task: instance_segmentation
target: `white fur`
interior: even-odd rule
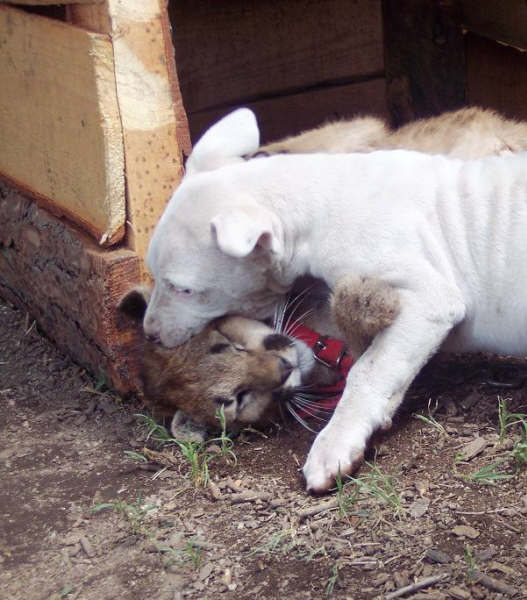
[[[308,488],[319,491],[329,488],[338,472],[349,473],[361,459],[371,433],[390,419],[415,375],[440,347],[458,351],[488,351],[511,354],[527,353],[527,153],[467,161],[398,150],[359,154],[280,155],[188,174],[173,196],[153,236],[146,260],[157,282],[144,322],[146,332],[172,347],[183,342],[215,316],[236,312],[257,318],[270,315],[276,303],[299,275],[308,274],[324,279],[331,288],[347,273],[380,279],[398,291],[401,309],[393,325],[381,332],[353,367],[341,400],[331,420],[315,440],[304,467]],[[193,164],[205,164],[216,151],[220,155],[213,163],[227,163],[235,157],[221,157],[221,146],[211,128],[195,148]],[[233,137],[246,127],[243,139],[257,139],[255,122],[246,110],[237,116]],[[227,243],[218,237],[218,223],[228,223]]]

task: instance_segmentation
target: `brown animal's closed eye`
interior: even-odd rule
[[[221,353],[222,352],[230,347],[230,344],[222,343],[219,343],[212,345],[209,350],[210,353],[213,354]]]
[[[235,400],[220,396],[217,396],[213,398],[213,402],[219,406],[226,406],[224,407],[231,405],[234,401]]]

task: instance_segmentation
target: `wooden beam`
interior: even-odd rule
[[[104,376],[110,385],[122,394],[138,389],[139,340],[135,329],[121,327],[115,304],[140,278],[139,260],[134,253],[127,249],[107,250],[101,248],[89,237],[64,221],[55,217],[32,201],[0,181],[0,295],[29,313],[45,334],[78,363],[96,375]]]
[[[523,49],[527,49],[527,3],[523,0],[442,0],[441,7],[452,24],[496,41],[502,42]]]
[[[164,0],[140,0],[125,2],[109,0],[97,8],[86,6],[71,6],[68,12],[71,21],[81,26],[109,32],[113,42],[117,94],[123,131],[126,168],[127,212],[127,245],[137,253],[140,258],[144,257],[151,234],[183,172],[183,156],[191,151],[186,116],[179,90],[166,6]],[[146,268],[142,275],[147,278]]]
[[[349,83],[354,77],[383,72],[382,17],[380,0],[326,0],[320,3],[309,0],[296,0],[292,2],[248,2],[244,0],[221,2],[214,0],[179,0],[170,3],[168,8],[173,28],[172,32],[182,93],[188,113],[221,108],[229,105],[258,101],[278,94],[295,93],[317,84]]]
[[[492,108],[509,117],[527,121],[527,52],[523,52],[516,49],[469,33],[466,38],[467,56],[467,99],[469,104],[477,105]]]
[[[99,4],[105,0],[38,0],[1,0],[7,4],[19,5],[32,6],[59,5],[74,4]]]
[[[330,119],[335,120],[355,116],[359,114],[373,114],[388,119],[386,99],[386,86],[384,77],[373,78],[373,79],[343,86],[322,87],[296,94],[280,96],[251,103],[243,103],[254,110],[257,116],[263,142],[275,140],[286,135],[291,135],[316,126]],[[189,115],[192,138],[195,142],[207,128],[217,120],[238,106],[232,106],[204,111]]]
[[[104,245],[112,244],[123,237],[125,217],[123,141],[115,85],[112,45],[106,36],[87,32],[61,22],[0,5],[0,130],[3,138],[0,147],[0,173],[27,191],[55,213],[67,216],[78,223]]]
[[[460,29],[448,24],[437,0],[383,0],[384,46],[385,69],[387,84],[388,104],[394,126],[416,119],[431,116],[446,110],[452,110],[463,106],[465,101],[465,69],[463,37]]]

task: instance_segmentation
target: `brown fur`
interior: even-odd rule
[[[157,413],[164,416],[172,416],[178,408],[197,422],[218,425],[216,414],[222,398],[229,402],[239,391],[250,389],[256,392],[267,392],[280,386],[283,376],[278,355],[260,348],[237,350],[236,344],[232,345],[228,337],[220,333],[221,321],[209,325],[205,330],[180,347],[173,349],[169,349],[147,342],[144,351],[144,392],[147,399],[155,408]],[[214,345],[228,343],[228,347],[220,353],[210,353]]]
[[[184,437],[190,432],[199,436],[199,431],[192,429],[194,425],[219,425],[217,415],[219,407],[223,406],[226,423],[230,426],[247,424],[263,423],[276,417],[279,407],[274,396],[288,378],[293,366],[297,366],[300,359],[296,348],[286,339],[278,339],[272,347],[265,348],[265,343],[274,332],[260,322],[235,316],[228,316],[213,321],[200,333],[178,348],[165,348],[144,338],[142,378],[145,402],[150,406],[155,416],[172,418],[178,411],[186,415],[176,414],[172,423],[172,434]],[[134,320],[139,327],[150,296],[150,290],[138,287],[126,294],[119,304],[119,310]]]
[[[257,154],[300,153],[324,152],[329,153],[354,152],[367,152],[386,149],[403,149],[442,154],[467,159],[518,151],[527,150],[527,123],[504,118],[493,110],[476,107],[468,107],[446,113],[437,116],[412,122],[392,131],[382,119],[375,117],[357,117],[353,119],[327,123],[315,128],[261,147]]]
[[[348,276],[339,281],[335,287],[331,299],[331,310],[336,323],[343,333],[349,348],[354,356],[360,356],[368,346],[375,335],[391,324],[397,316],[399,311],[399,299],[395,289],[379,280]]]

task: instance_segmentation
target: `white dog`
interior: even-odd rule
[[[362,458],[369,437],[378,427],[387,427],[406,390],[426,361],[439,349],[520,354],[527,352],[527,153],[467,161],[397,150],[360,154],[324,154],[284,155],[245,161],[241,157],[256,151],[260,135],[253,112],[241,108],[214,125],[199,141],[189,159],[186,176],[172,198],[153,235],[146,261],[155,278],[155,287],[144,321],[145,333],[168,346],[177,346],[202,329],[214,317],[227,313],[239,313],[258,318],[268,316],[299,275],[309,274],[325,280],[331,288],[350,275],[379,279],[397,292],[401,308],[392,325],[381,332],[352,368],[343,396],[332,418],[315,440],[303,469],[309,490],[328,490],[338,473],[349,474]]]

